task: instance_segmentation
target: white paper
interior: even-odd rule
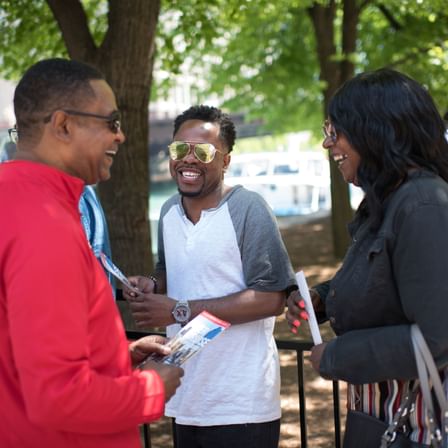
[[[157,362],[161,362],[166,364],[180,366],[203,348],[207,344],[230,326],[229,322],[220,319],[210,313],[203,311],[182,328],[173,338],[168,341],[167,346],[171,348],[171,353],[165,356],[153,354],[143,361],[138,367],[142,366],[149,360],[153,360]]]
[[[303,271],[300,271],[295,274],[300,294],[304,300],[305,304],[305,309],[308,314],[309,318],[308,320],[310,328],[312,338],[315,345],[321,344],[323,342],[312,303],[311,297],[309,293],[309,289]]]
[[[136,293],[141,293],[138,289],[132,285],[123,273],[112,261],[104,252],[100,252],[100,258],[101,262],[106,270],[113,275],[122,283],[126,286],[132,291]]]

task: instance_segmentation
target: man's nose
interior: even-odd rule
[[[120,128],[116,135],[116,141],[120,144],[124,143],[126,139],[126,137],[124,133],[121,128]]]
[[[195,146],[193,145],[189,145],[189,150],[187,154],[185,156],[183,160],[190,162],[193,161],[197,161],[196,157],[194,153]]]

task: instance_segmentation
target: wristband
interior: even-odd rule
[[[156,277],[152,276],[153,275],[148,275],[149,280],[150,279],[154,282],[154,286],[153,293],[157,293],[157,281]]]

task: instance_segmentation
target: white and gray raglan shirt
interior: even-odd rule
[[[180,194],[173,196],[163,205],[159,222],[158,236],[159,258],[156,270],[166,270],[168,296],[178,300],[194,300],[221,297],[246,289],[261,291],[281,291],[295,284],[294,274],[274,216],[268,205],[261,196],[238,185],[225,196],[216,208],[202,211],[200,219],[195,225],[188,219],[182,206]],[[178,424],[205,426],[267,422],[280,418],[280,373],[278,355],[273,335],[275,316],[243,324],[233,325],[185,364],[185,373],[181,385],[166,406],[166,416],[175,417]],[[167,336],[173,336],[179,328],[178,324],[167,327]]]

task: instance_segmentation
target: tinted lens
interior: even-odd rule
[[[121,123],[119,119],[114,119],[110,121],[108,121],[108,124],[110,129],[113,133],[117,133],[120,131],[121,127]]]
[[[188,154],[189,150],[189,144],[185,142],[173,142],[168,146],[170,157],[173,160],[181,160]]]
[[[196,158],[200,161],[204,163],[210,163],[214,158],[216,150],[215,148],[212,144],[208,143],[201,143],[195,145],[195,149],[194,150]]]

